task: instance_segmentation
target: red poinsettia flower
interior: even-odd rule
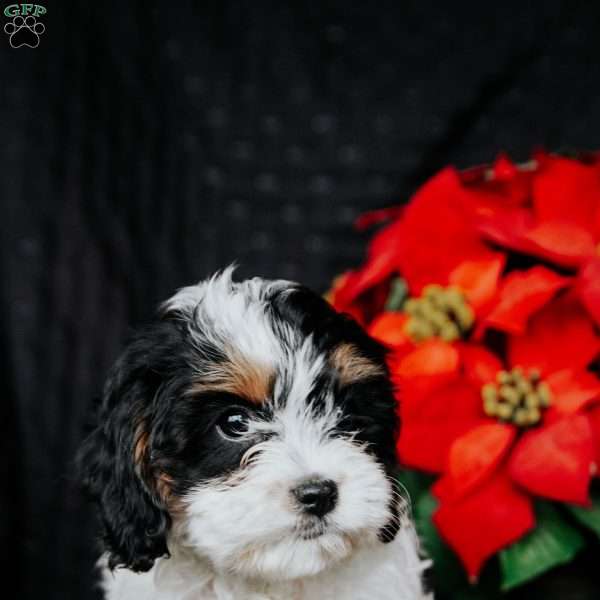
[[[500,293],[505,287],[499,282],[505,260],[503,255],[497,254],[484,257],[479,260],[467,260],[460,262],[440,280],[432,279],[429,285],[421,290],[426,292],[424,296],[430,295],[441,297],[447,292],[443,286],[448,285],[448,290],[454,290],[460,294],[454,306],[447,308],[454,311],[462,307],[465,331],[457,331],[451,338],[458,338],[463,333],[467,333],[475,322],[479,321],[483,315],[500,311],[504,314],[506,321],[513,323],[516,328],[528,312],[536,310],[535,304],[530,298],[525,302],[508,302],[506,292]],[[416,336],[410,334],[411,315],[406,309],[398,311],[392,310],[382,312],[371,321],[368,330],[372,336],[395,350],[396,358],[417,347]],[[546,301],[561,288],[561,278],[549,272],[543,285]],[[504,309],[500,305],[501,301],[505,304]],[[498,299],[492,307],[493,299]],[[436,337],[432,334],[424,337]],[[452,318],[457,321],[455,313]]]
[[[483,200],[474,203],[470,208],[476,208],[478,229],[486,239],[507,248],[546,260],[578,275],[575,288],[587,309],[600,325],[600,161],[597,156],[585,162],[538,153],[534,168],[527,171],[530,183],[530,202],[516,206],[508,201],[495,206],[495,210],[482,210]],[[516,168],[504,176],[506,181],[520,187],[522,175]]]
[[[466,343],[450,346],[437,341],[421,347],[421,358],[409,353],[397,366],[396,373],[401,389],[403,427],[398,444],[399,456],[406,465],[444,474],[434,488],[441,502],[434,520],[441,534],[460,556],[470,576],[476,577],[484,561],[500,549],[513,542],[535,525],[530,497],[535,496],[582,504],[588,503],[588,489],[600,444],[599,420],[593,409],[594,401],[600,399],[600,380],[585,368],[600,352],[600,339],[585,311],[570,294],[553,301],[532,318],[525,333],[508,337],[505,363],[485,347]],[[514,413],[516,419],[491,417],[485,411],[482,390],[485,385],[495,381],[499,372],[511,371],[517,366],[526,374],[534,371],[551,393],[550,407],[534,405],[534,422],[519,422],[520,414]]]
[[[542,266],[536,266],[529,269],[512,271],[501,279],[501,273],[504,263],[504,257],[499,255],[482,261],[466,261],[459,264],[448,274],[446,281],[463,292],[466,303],[472,311],[476,322],[474,330],[475,338],[480,339],[488,327],[514,334],[522,333],[525,329],[527,320],[570,283],[570,279],[559,275]],[[373,319],[368,329],[372,336],[391,347],[400,355],[416,347],[407,330],[407,325],[411,317],[404,311],[384,311]]]
[[[489,294],[491,282],[484,278],[485,271],[492,280],[497,276],[495,270],[503,254],[495,251],[485,242],[485,237],[499,243],[506,242],[509,236],[493,235],[492,223],[497,233],[503,225],[510,230],[514,242],[513,229],[519,230],[529,210],[526,206],[532,193],[535,171],[530,167],[520,170],[502,155],[491,168],[480,168],[462,173],[451,167],[446,168],[431,179],[417,192],[406,207],[389,209],[369,214],[359,222],[361,226],[391,218],[396,219],[376,235],[369,246],[366,260],[363,266],[344,275],[332,291],[332,302],[340,310],[359,316],[358,301],[366,292],[379,288],[378,305],[370,304],[371,315],[361,315],[359,320],[367,321],[383,307],[387,289],[381,286],[394,273],[400,273],[407,283],[411,294],[417,296],[422,292],[423,287],[434,282],[444,286],[454,283],[452,275],[473,288],[478,284],[483,284],[479,293]],[[588,294],[595,294],[595,286],[585,285]],[[593,280],[596,273],[589,272],[584,281]],[[515,243],[506,245],[511,248],[519,245]],[[463,271],[455,272],[460,264]]]
[[[468,215],[461,209],[461,188],[459,174],[453,169],[449,168],[436,175],[419,190],[401,213],[396,209],[384,214],[399,216],[394,222],[383,229],[374,237],[369,247],[365,264],[361,268],[347,274],[342,284],[334,290],[332,301],[339,310],[347,312],[361,295],[387,280],[394,273],[400,273],[407,283],[411,294],[418,297],[425,285],[437,282],[445,286],[450,284],[450,274],[461,264],[465,272],[460,275],[465,280],[470,275],[479,280],[480,271],[489,269],[489,278],[497,277],[498,264],[503,254],[493,251],[481,238],[480,234],[467,220]]]
[[[392,349],[390,364],[399,392],[403,428],[398,443],[398,456],[406,466],[442,475],[433,488],[441,503],[433,519],[442,535],[460,556],[470,576],[476,578],[485,560],[536,526],[531,500],[536,497],[581,504],[589,504],[588,487],[593,473],[600,461],[600,379],[588,368],[600,351],[600,340],[591,318],[600,325],[600,155],[582,162],[538,153],[530,163],[518,166],[502,155],[494,164],[461,172],[447,167],[425,184],[404,207],[373,212],[361,220],[361,225],[392,221],[372,239],[364,266],[344,274],[331,291],[331,301],[339,310],[353,314],[374,336]],[[392,301],[396,275],[407,284],[409,299],[400,305]]]

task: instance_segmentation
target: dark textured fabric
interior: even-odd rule
[[[12,597],[38,599],[92,598],[93,522],[72,478],[71,464],[91,402],[129,327],[141,322],[176,287],[193,282],[236,259],[240,276],[292,277],[324,291],[333,275],[361,260],[365,237],[352,231],[351,222],[362,211],[400,201],[446,162],[464,166],[492,159],[502,148],[522,160],[534,146],[587,149],[600,146],[600,112],[597,108],[600,2],[465,3],[422,1],[381,3],[336,1],[275,3],[211,1],[147,2],[48,2],[40,47],[12,49],[0,31],[0,199],[2,203],[1,274],[2,410],[0,517],[5,574],[18,584]],[[576,576],[581,592],[573,592],[568,573],[558,572],[575,599],[598,597],[588,569]]]

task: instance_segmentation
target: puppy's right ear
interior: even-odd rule
[[[98,411],[96,426],[83,443],[78,454],[77,460],[83,481],[83,487],[98,505],[103,526],[103,539],[108,555],[110,568],[123,566],[134,571],[148,571],[153,565],[156,558],[168,554],[166,537],[170,524],[170,517],[159,495],[148,482],[147,474],[149,467],[149,399],[153,398],[159,384],[146,365],[132,359],[131,353],[126,352],[115,365],[105,387],[103,398]]]

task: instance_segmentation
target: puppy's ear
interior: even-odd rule
[[[166,535],[170,526],[170,518],[158,493],[149,485],[147,475],[149,455],[147,421],[149,394],[155,394],[158,383],[150,380],[146,369],[135,363],[127,352],[116,364],[106,385],[95,428],[83,443],[77,458],[85,489],[98,505],[103,526],[103,539],[108,553],[110,569],[121,566],[137,571],[148,571],[153,565],[156,558],[168,554]]]

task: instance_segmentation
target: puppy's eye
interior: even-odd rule
[[[221,436],[227,439],[235,439],[239,438],[247,432],[248,428],[249,414],[243,409],[235,407],[228,410],[220,417],[216,424],[217,429]]]

